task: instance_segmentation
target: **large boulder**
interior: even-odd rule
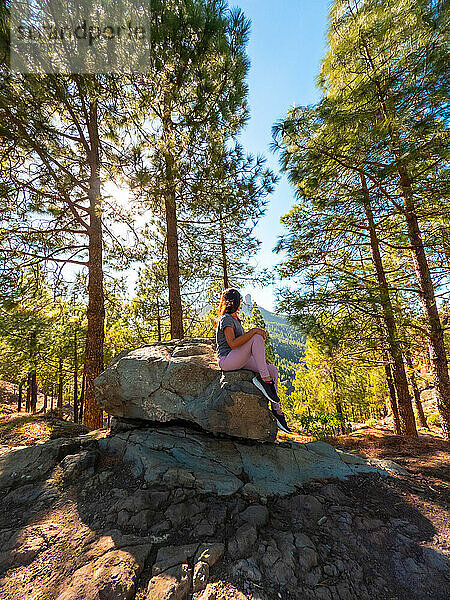
[[[272,441],[276,438],[277,428],[275,420],[268,408],[266,399],[251,382],[255,372],[242,370],[223,373],[217,366],[214,341],[208,338],[196,338],[151,344],[137,349],[123,352],[116,357],[105,371],[95,380],[97,401],[99,406],[113,416],[131,419],[141,419],[154,422],[191,422],[209,432],[264,441]]]

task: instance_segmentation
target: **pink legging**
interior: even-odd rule
[[[259,334],[254,334],[251,339],[238,348],[232,349],[227,356],[218,358],[218,364],[221,370],[225,371],[241,369],[248,369],[259,373],[262,378],[271,377],[274,382],[276,390],[278,387],[278,369],[274,364],[266,362],[265,351],[265,345],[263,337]]]

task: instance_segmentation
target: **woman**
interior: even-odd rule
[[[238,315],[242,302],[242,298],[238,290],[229,287],[222,294],[218,311],[218,318],[216,332],[218,366],[224,371],[243,369],[248,369],[259,373],[259,377],[255,376],[252,381],[257,388],[264,394],[271,404],[271,410],[276,419],[279,428],[288,433],[292,433],[288,426],[281,410],[280,401],[277,393],[278,381],[278,368],[266,360],[265,353],[265,340],[267,335],[264,329],[254,328],[245,333]]]

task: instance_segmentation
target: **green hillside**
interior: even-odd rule
[[[258,307],[264,319],[268,331],[270,335],[271,342],[277,354],[278,358],[277,363],[280,370],[280,379],[287,384],[288,392],[291,386],[299,363],[304,355],[305,338],[283,315],[279,315],[269,311],[258,305]],[[250,295],[246,295],[242,310],[247,315],[251,315],[252,300]]]

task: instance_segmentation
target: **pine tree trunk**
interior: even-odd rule
[[[406,361],[409,371],[409,377],[411,385],[413,392],[414,401],[418,417],[419,423],[421,427],[429,429],[427,421],[424,413],[419,391],[415,375],[413,364],[409,352],[406,352]]]
[[[73,385],[73,418],[75,423],[79,422],[78,421],[78,365],[77,342],[77,333],[75,328],[74,335],[74,362]]]
[[[83,370],[80,398],[79,407],[79,413],[78,422],[83,422],[84,403],[85,383],[85,375]]]
[[[401,348],[398,337],[396,325],[386,277],[379,248],[379,242],[376,230],[365,178],[361,174],[361,180],[363,195],[364,208],[370,240],[371,254],[380,295],[380,303],[383,315],[383,321],[385,326],[389,351],[392,357],[395,384],[397,395],[401,430],[402,434],[416,436],[418,435],[416,427],[409,388]]]
[[[171,330],[171,339],[180,339],[184,338],[182,307],[180,285],[180,278],[178,248],[177,217],[175,196],[170,192],[166,192],[165,201],[165,208],[167,235],[167,268]]]
[[[164,202],[166,225],[167,251],[167,276],[169,296],[170,330],[172,339],[181,339],[184,337],[182,304],[181,300],[179,258],[178,239],[177,213],[176,196],[176,185],[174,179],[174,159],[170,149],[173,143],[173,137],[170,102],[167,95],[164,101],[164,112],[162,120],[162,134],[164,147],[165,161],[165,179]]]
[[[36,367],[34,366],[32,371],[31,374],[31,388],[30,403],[30,407],[32,414],[36,413],[37,405],[37,380]]]
[[[32,365],[32,369],[30,373],[30,389],[29,408],[30,412],[35,413],[37,405],[37,386],[36,363],[36,333],[37,332],[33,331],[30,336],[30,361]]]
[[[28,373],[27,380],[27,386],[26,405],[26,412],[30,412],[30,408],[31,390],[31,380],[30,373]]]
[[[20,382],[19,384],[18,397],[18,405],[17,412],[21,412],[22,406],[23,388],[23,382]]]
[[[96,402],[94,380],[103,370],[104,364],[104,322],[105,316],[103,282],[103,261],[101,207],[101,190],[97,104],[92,100],[90,107],[89,132],[91,147],[89,158],[90,173],[89,186],[90,223],[89,232],[89,257],[87,325],[87,329],[84,368],[85,383],[83,421],[90,429],[96,429],[102,426],[103,414]]]
[[[228,267],[227,262],[226,245],[223,224],[222,213],[220,216],[220,237],[221,243],[222,263],[223,279],[223,283],[224,289],[229,289]]]
[[[388,388],[390,405],[392,411],[394,422],[394,430],[397,435],[401,434],[401,430],[400,421],[397,402],[396,396],[396,392],[394,382],[392,375],[392,370],[388,360],[388,356],[383,356],[386,379],[387,384]]]
[[[48,399],[48,394],[46,393],[45,392],[44,397],[43,412],[45,415],[47,411]]]
[[[408,175],[400,169],[399,174],[405,202],[407,228],[412,249],[413,260],[421,292],[420,296],[426,313],[429,336],[429,353],[437,400],[437,405],[441,420],[443,435],[450,440],[450,382],[447,357],[442,326],[438,311],[434,292],[434,288],[428,263],[411,194],[411,187]]]
[[[63,363],[61,358],[59,359],[58,376],[58,382],[57,403],[57,409],[60,413],[62,411],[63,403]]]

